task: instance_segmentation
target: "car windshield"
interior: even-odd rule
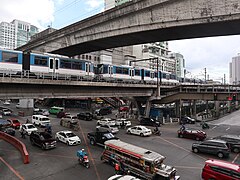
[[[103,135],[108,139],[114,138],[114,135],[111,133],[107,133]]]
[[[66,133],[66,136],[69,138],[77,136],[75,134],[71,132],[72,133]]]
[[[29,129],[32,129],[36,127],[33,125],[27,125],[28,130]]]
[[[12,120],[13,123],[21,123],[17,120]]]
[[[41,121],[49,121],[49,118],[42,118]]]
[[[44,139],[51,139],[53,137],[48,133],[44,133],[40,135],[44,137]]]

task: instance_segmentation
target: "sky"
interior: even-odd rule
[[[104,0],[0,0],[0,21],[10,22],[14,19],[16,19],[28,22],[42,29],[43,30],[50,26],[54,28],[59,29],[78,21],[79,21],[96,14],[104,10]],[[221,80],[226,73],[226,81],[228,81],[229,73],[229,64],[234,56],[240,53],[240,36],[226,36],[224,37],[219,37],[205,38],[171,41],[169,43],[169,50],[173,52],[177,52],[182,54],[186,62],[186,68],[188,72],[187,77],[204,78],[204,69],[205,67],[210,79]]]

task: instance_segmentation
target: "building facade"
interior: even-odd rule
[[[27,43],[33,35],[39,32],[39,28],[28,23],[23,21],[17,20],[13,20],[13,21],[9,23],[7,22],[1,22],[0,25],[0,48],[10,49],[14,49],[23,45]]]
[[[240,52],[238,55],[232,58],[232,62],[229,63],[229,80],[230,84],[234,84],[239,85],[240,83]]]
[[[180,77],[185,77],[185,71],[186,73],[185,66],[185,60],[183,55],[179,53],[170,53],[169,57],[170,57],[171,60],[172,58],[175,63],[175,71],[177,76]]]

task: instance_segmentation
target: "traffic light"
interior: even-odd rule
[[[214,100],[217,100],[217,94],[215,92],[214,96]]]

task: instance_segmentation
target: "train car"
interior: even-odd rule
[[[11,72],[12,74],[16,74],[18,72],[22,70],[23,53],[21,51],[9,50],[4,49],[0,49],[0,72],[2,73],[6,73]]]
[[[134,82],[141,81],[141,69],[139,68],[135,68],[131,66],[118,65],[102,64],[97,64],[95,68],[95,79],[99,80],[110,81],[117,81]]]

